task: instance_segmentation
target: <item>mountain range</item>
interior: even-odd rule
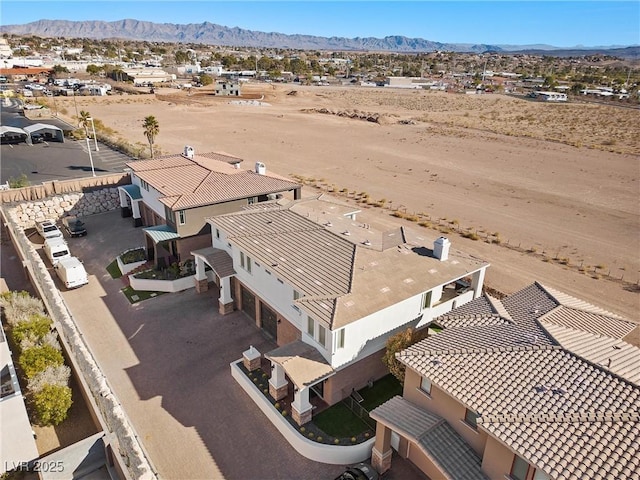
[[[598,47],[562,49],[548,45],[505,45],[446,43],[402,36],[387,36],[383,38],[365,37],[348,38],[344,37],[324,37],[298,34],[290,35],[273,32],[262,32],[218,25],[207,21],[197,24],[184,24],[158,23],[129,19],[110,22],[100,21],[43,20],[20,25],[0,26],[0,32],[4,33],[50,37],[140,40],[163,42],[196,43],[223,46],[298,49],[303,50],[380,51],[412,53],[442,51],[481,53],[491,51],[508,53],[517,52],[558,56],[577,55],[585,55],[601,53],[628,58],[638,58],[640,54],[640,47]]]

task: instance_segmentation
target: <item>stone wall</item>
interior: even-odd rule
[[[57,220],[63,216],[68,215],[87,216],[93,214],[106,212],[120,208],[118,189],[114,187],[110,187],[86,193],[71,193],[48,197],[42,200],[22,202],[11,206],[16,221],[21,228],[29,228],[34,227],[36,222],[47,219]]]

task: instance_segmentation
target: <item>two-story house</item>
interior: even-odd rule
[[[219,302],[221,311],[242,310],[275,339],[280,348],[266,354],[273,367],[271,380],[272,396],[278,400],[285,395],[290,381],[296,390],[292,413],[297,422],[303,424],[311,418],[310,394],[320,397],[331,406],[351,393],[388,373],[381,360],[387,338],[403,328],[425,324],[435,317],[480,295],[487,263],[451,248],[450,242],[442,237],[433,241],[402,227],[385,218],[371,218],[356,208],[322,196],[210,218],[213,246],[205,251],[195,251],[197,278],[205,279],[204,268],[207,264],[216,272],[221,289]]]
[[[190,251],[210,245],[210,226],[205,219],[213,215],[237,211],[247,206],[277,198],[288,192],[292,193],[292,198],[299,198],[302,188],[300,184],[266,171],[265,164],[256,161],[255,169],[250,170],[241,168],[242,159],[222,153],[212,153],[196,154],[192,147],[187,146],[182,154],[164,156],[149,160],[136,161],[127,164],[131,172],[131,185],[119,186],[120,202],[123,216],[132,216],[135,226],[144,226],[148,259],[153,260],[160,266],[184,260],[190,256]]]
[[[392,449],[410,460],[431,478],[531,480],[601,478],[629,479],[640,477],[640,349],[622,340],[639,332],[636,324],[558,291],[536,283],[500,300],[485,295],[433,321],[445,330],[400,352],[396,357],[407,367],[403,395],[395,397],[371,412],[371,417],[377,421],[376,439],[371,462],[381,473],[390,468]]]

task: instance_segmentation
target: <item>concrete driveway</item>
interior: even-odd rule
[[[241,353],[251,345],[264,352],[276,347],[241,311],[222,317],[217,312],[217,293],[216,289],[197,295],[194,289],[174,294],[164,294],[131,306],[120,290],[123,286],[122,279],[112,279],[104,268],[120,253],[129,248],[143,245],[143,232],[133,227],[130,218],[122,219],[118,211],[86,218],[87,237],[68,239],[72,254],[82,259],[90,276],[88,285],[76,290],[62,292],[86,340],[133,424],[160,477],[167,479],[225,478],[230,479],[333,479],[343,470],[342,466],[322,464],[308,460],[295,452],[230,376],[229,363],[241,357]],[[408,462],[398,461],[385,478],[423,478]]]

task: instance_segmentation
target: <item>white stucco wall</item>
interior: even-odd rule
[[[150,185],[148,191],[144,188],[142,186],[140,178],[132,171],[131,178],[133,184],[137,185],[140,189],[141,194],[143,198],[144,203],[166,221],[165,214],[165,208],[163,204],[158,200],[161,194]]]

